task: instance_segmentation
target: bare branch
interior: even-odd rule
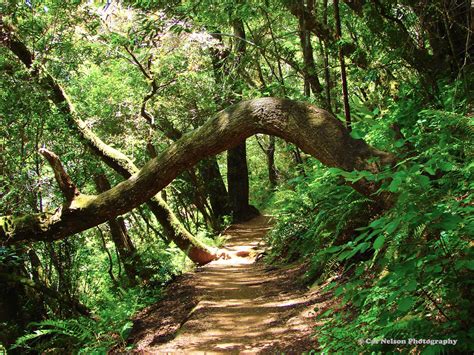
[[[55,178],[58,184],[60,189],[65,197],[67,202],[71,202],[74,198],[80,195],[80,192],[64,168],[58,156],[54,152],[50,151],[45,148],[39,149],[39,153],[44,156],[49,163],[54,173]]]

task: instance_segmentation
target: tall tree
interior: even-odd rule
[[[343,97],[344,110],[346,125],[350,131],[351,129],[351,115],[350,110],[348,89],[347,80],[345,61],[342,46],[338,44],[338,52],[341,74],[341,82]],[[342,33],[340,16],[339,5],[339,0],[333,0],[334,9],[334,13],[336,28],[336,40],[339,41],[342,39]]]
[[[303,56],[303,71],[305,87],[305,93],[307,97],[311,91],[319,103],[324,106],[326,101],[324,100],[322,95],[323,91],[323,87],[320,82],[317,72],[316,62],[314,58],[314,52],[311,39],[310,20],[312,17],[311,15],[314,10],[314,1],[312,0],[308,1],[306,5],[304,0],[299,0],[290,5],[290,7],[298,19],[300,43]]]
[[[249,200],[249,173],[247,163],[246,141],[244,141],[236,147],[227,152],[227,167],[228,189],[230,201],[232,206],[233,220],[237,222],[247,220],[260,213],[255,207],[250,205]],[[237,73],[242,73],[243,69],[243,62],[245,61],[246,47],[246,36],[244,24],[241,18],[238,17],[233,19],[232,23],[234,38],[235,65],[237,68]],[[236,95],[241,96],[242,92],[241,87],[233,88],[232,96]]]

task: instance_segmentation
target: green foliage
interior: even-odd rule
[[[337,312],[325,312],[319,316],[325,323],[316,332],[322,350],[331,352],[394,351],[396,346],[376,342],[382,339],[457,339],[456,351],[468,351],[474,341],[469,321],[472,311],[471,295],[474,265],[471,239],[474,234],[473,201],[470,193],[474,186],[472,123],[453,101],[441,96],[440,102],[450,102],[447,109],[422,108],[409,97],[392,106],[385,115],[383,124],[376,122],[357,124],[355,130],[361,132],[368,139],[399,150],[401,158],[397,165],[375,176],[368,172],[347,173],[338,169],[329,169],[310,173],[307,178],[298,178],[290,189],[286,188],[276,194],[283,197],[282,204],[276,204],[279,220],[269,239],[277,256],[311,256],[310,276],[318,276],[321,284],[332,275],[338,275],[340,281],[327,284],[326,289],[340,299],[341,310]],[[347,218],[365,212],[357,198],[346,191],[346,187],[336,184],[337,176],[350,183],[362,179],[381,183],[379,193],[390,192],[398,196],[395,205],[384,213],[373,216],[366,224],[357,226],[349,240],[341,240],[339,231],[347,225]],[[393,123],[401,125],[405,139],[394,141],[390,134],[381,133]],[[420,344],[415,349],[432,353],[443,352],[444,346]],[[451,97],[453,92],[448,87],[444,95]],[[366,339],[376,340],[368,343],[359,341]]]
[[[130,333],[132,325],[130,318],[135,312],[156,301],[161,294],[155,290],[149,290],[137,288],[121,290],[119,296],[103,298],[101,308],[97,312],[96,319],[84,318],[60,319],[52,319],[31,323],[29,333],[18,338],[12,349],[33,350],[38,352],[51,351],[83,354],[98,353],[104,353],[114,345],[124,346],[127,338]]]
[[[7,0],[0,3],[1,18],[15,27],[20,39],[34,52],[36,66],[41,63],[65,88],[79,115],[100,138],[127,154],[141,167],[149,160],[145,145],[152,142],[158,152],[171,144],[167,130],[176,129],[180,135],[195,129],[220,109],[242,99],[273,96],[318,103],[318,94],[308,90],[308,73],[319,75],[322,99],[332,99],[332,109],[343,122],[339,79],[338,49],[345,50],[353,126],[352,137],[397,155],[398,163],[376,175],[366,171],[347,172],[323,165],[303,155],[304,164],[295,163],[295,147],[277,139],[275,155],[279,186],[270,186],[264,145],[252,139],[246,140],[252,204],[273,211],[277,225],[268,237],[272,262],[309,262],[308,283],[324,284],[340,301],[341,311],[328,310],[319,316],[326,322],[316,332],[322,352],[369,352],[407,351],[390,345],[357,343],[362,338],[456,338],[458,351],[467,351],[472,338],[469,317],[473,312],[470,291],[472,287],[473,184],[472,107],[468,90],[472,85],[472,57],[452,58],[467,49],[458,16],[453,9],[439,8],[439,2],[392,1],[367,2],[357,11],[350,10],[360,2],[341,2],[342,39],[331,38],[334,24],[332,2],[317,2],[304,17],[316,24],[310,37],[315,62],[306,68],[300,35],[303,23],[291,10],[294,0],[198,1],[128,0],[124,2],[35,0],[31,1]],[[1,330],[9,330],[8,341],[22,334],[15,344],[18,351],[103,353],[116,344],[122,345],[130,330],[132,313],[155,300],[161,287],[190,266],[183,252],[163,240],[163,232],[146,206],[124,215],[125,225],[142,263],[135,271],[145,276],[132,288],[107,227],[86,231],[65,241],[27,245],[16,250],[0,247],[0,272],[16,271],[23,279],[40,282],[67,299],[77,300],[91,308],[97,319],[80,318],[60,302],[16,284],[18,313],[13,319],[1,320]],[[55,152],[80,190],[88,195],[97,193],[91,177],[105,168],[85,147],[45,90],[3,45],[0,50],[0,215],[54,210],[64,203],[52,172],[37,150],[44,145]],[[210,232],[202,212],[195,208],[196,182],[183,174],[166,189],[169,203],[186,228],[210,245],[219,246],[224,240]],[[397,198],[392,208],[384,212],[346,184],[363,179],[380,186],[379,194],[389,193]],[[244,25],[246,52],[236,55],[235,48],[243,40],[233,35],[233,24],[240,19]],[[409,351],[443,352],[446,348],[420,345]],[[225,156],[217,157],[222,175],[226,173]],[[112,186],[123,180],[107,170]],[[151,127],[141,113],[145,108],[156,127]],[[23,328],[30,320],[35,320],[24,335]]]
[[[331,169],[326,169],[319,162],[313,161],[305,168],[306,176],[299,176],[289,180],[286,185],[280,187],[275,195],[274,204],[276,210],[277,224],[269,235],[269,242],[272,246],[272,253],[277,257],[287,261],[294,261],[301,257],[314,257],[323,248],[331,247],[333,243],[337,241],[348,225],[356,222],[359,211],[367,204],[368,200],[349,187],[340,183],[338,177],[333,174]]]

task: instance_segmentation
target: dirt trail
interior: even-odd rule
[[[269,268],[261,263],[255,263],[255,256],[263,250],[263,237],[269,228],[269,217],[261,216],[245,223],[234,225],[225,232],[230,237],[225,248],[231,259],[220,259],[200,268],[196,272],[184,275],[171,285],[164,300],[144,310],[136,317],[130,340],[138,353],[254,353],[282,351],[300,352],[318,348],[316,344],[310,336],[315,326],[313,310],[316,303],[327,303],[325,299],[315,292],[309,292],[298,283],[303,272],[302,266],[282,269]]]

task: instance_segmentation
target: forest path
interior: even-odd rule
[[[315,325],[313,309],[316,303],[328,303],[326,297],[322,297],[315,291],[311,292],[301,286],[300,277],[304,271],[300,265],[281,269],[271,268],[255,261],[256,255],[263,250],[263,237],[270,228],[269,217],[259,216],[246,223],[232,225],[225,233],[229,238],[224,249],[230,258],[217,260],[188,274],[184,275],[171,284],[164,299],[156,304],[149,307],[136,316],[129,343],[135,344],[135,351],[142,353],[253,353],[283,351],[300,352],[318,347],[310,337]]]

